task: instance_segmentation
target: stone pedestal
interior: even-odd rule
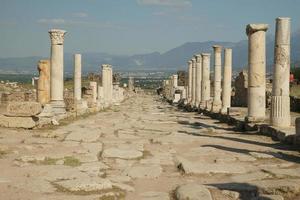
[[[50,99],[50,61],[48,60],[40,60],[38,64],[39,77],[37,87],[37,101],[43,105],[49,103]]]
[[[273,82],[271,104],[271,110],[270,119],[271,125],[279,127],[289,127],[291,123],[290,108],[289,86],[290,68],[290,18],[277,18],[276,21],[275,47],[273,74]]]
[[[195,55],[196,63],[196,103],[195,103],[197,108],[198,107],[199,107],[201,100],[201,88],[202,72],[202,58],[200,54],[197,55]]]
[[[248,116],[246,117],[246,121],[251,122],[261,122],[265,120],[265,99],[266,83],[265,79],[266,79],[265,75],[266,67],[266,46],[265,37],[268,26],[267,24],[249,24],[247,27],[246,32],[248,36],[248,96]]]
[[[192,99],[192,61],[190,61],[192,60],[188,61],[188,86],[187,95],[188,103],[190,103]]]
[[[51,79],[50,86],[50,103],[52,108],[52,112],[55,114],[63,114],[66,112],[63,93],[64,95],[64,79],[63,75],[64,69],[63,62],[64,64],[64,53],[63,49],[64,37],[66,33],[66,31],[57,29],[52,29],[49,31],[51,42],[51,54],[50,61],[51,65],[50,70],[50,75]]]
[[[230,49],[226,48],[224,51],[224,73],[223,80],[222,99],[222,108],[221,113],[227,113],[228,108],[232,107],[231,106],[231,95],[232,87],[231,89],[232,77],[232,49]]]
[[[215,112],[219,112],[221,108],[222,104],[221,97],[221,60],[222,59],[221,56],[222,47],[217,45],[215,45],[214,47],[213,45],[214,53],[214,94],[212,106],[212,111]]]
[[[210,101],[210,54],[206,53],[203,53],[201,54],[202,58],[202,71],[201,94],[201,106],[206,108],[207,106],[207,102]]]

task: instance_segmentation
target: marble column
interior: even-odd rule
[[[196,107],[199,107],[199,105],[201,101],[201,88],[202,72],[202,58],[200,54],[196,54],[198,55],[195,55],[196,63]]]
[[[173,87],[176,88],[178,87],[178,76],[179,75],[175,74],[173,76]]]
[[[128,80],[128,89],[131,91],[135,90],[134,89],[134,78],[133,77],[129,77]]]
[[[290,29],[291,31],[290,24],[290,18],[280,18],[282,17],[276,19],[275,47],[274,61],[273,74],[273,81],[271,103],[271,110],[270,119],[271,125],[279,127],[289,127],[291,123],[290,108],[289,86],[290,68],[290,34],[291,36]]]
[[[50,61],[48,60],[41,60],[38,62],[39,80],[38,78],[37,91],[37,101],[43,105],[49,103],[50,99]]]
[[[81,67],[82,69],[81,62],[81,54],[74,54],[74,98],[75,102],[77,102],[81,100],[81,95],[82,97],[81,90]]]
[[[222,104],[221,97],[221,79],[222,81],[221,74],[221,64],[222,66],[221,59],[222,61],[221,55],[222,47],[218,45],[214,45],[216,46],[213,46],[214,52],[214,93],[212,107],[212,111],[217,112],[219,112],[221,108]]]
[[[103,64],[102,67],[102,84],[104,95],[104,102],[106,105],[110,105],[111,104],[112,96],[112,85],[111,70],[111,66],[107,64]]]
[[[202,58],[202,71],[201,94],[201,106],[205,107],[206,109],[207,105],[207,104],[210,100],[210,54],[208,53],[203,53],[201,54]]]
[[[95,103],[97,102],[97,82],[93,81],[90,82],[90,87],[92,90],[92,102]]]
[[[63,75],[64,71],[64,53],[63,49],[64,37],[66,33],[66,31],[57,29],[52,29],[49,31],[51,42],[51,47],[50,66],[51,64],[50,71],[50,100],[51,106],[53,113],[58,114],[64,113],[66,112],[65,108],[64,97],[64,79]]]
[[[192,60],[192,95],[191,106],[194,107],[196,102],[196,59],[194,58],[190,59]]]
[[[231,107],[231,95],[232,87],[231,89],[232,77],[232,49],[227,48],[225,49],[224,50],[224,74],[223,79],[222,98],[222,107],[221,112],[223,113],[227,113],[227,109]]]
[[[191,103],[192,97],[192,62],[190,59],[188,62],[188,86],[187,94],[188,102],[186,103]]]
[[[268,24],[248,24],[246,30],[248,37],[248,116],[246,117],[246,121],[251,122],[260,122],[265,120],[265,110],[266,104],[265,106],[266,100],[265,96],[266,88],[266,79],[265,75],[266,67],[266,32],[268,28]]]

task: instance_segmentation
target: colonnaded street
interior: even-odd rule
[[[137,94],[123,103],[93,115],[82,117],[78,120],[66,122],[57,127],[32,130],[1,128],[0,135],[1,150],[0,169],[0,199],[11,199],[88,200],[92,199],[99,200],[115,199],[144,200],[190,199],[214,199],[218,200],[235,199],[284,199],[296,199],[300,189],[300,175],[299,152],[269,138],[249,132],[238,132],[232,127],[194,112],[184,112],[164,101],[159,96],[142,94]]]

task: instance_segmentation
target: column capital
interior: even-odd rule
[[[52,29],[48,31],[50,35],[51,43],[53,45],[62,45],[64,42],[64,36],[67,32],[64,30],[56,29]]]
[[[107,64],[102,64],[102,69],[105,70],[110,70],[111,69],[111,65]]]
[[[218,45],[213,45],[213,48],[215,52],[221,52],[222,48],[222,46]]]
[[[212,55],[209,53],[203,53],[201,54],[202,58],[205,57],[210,57]]]
[[[267,24],[248,24],[246,28],[246,34],[249,35],[255,32],[260,31],[265,31],[265,33],[268,29],[269,25]]]
[[[190,65],[191,63],[192,65],[192,60],[189,60],[187,63]]]
[[[197,54],[193,56],[195,57],[197,63],[199,63],[201,60],[201,54]]]
[[[291,21],[290,20],[292,19],[289,17],[280,17],[276,18],[276,21],[285,20]]]

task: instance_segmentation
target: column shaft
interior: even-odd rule
[[[81,68],[82,68],[81,63],[81,54],[75,54],[74,57],[74,97],[75,101],[80,101],[81,99]]]
[[[201,98],[201,102],[202,106],[206,106],[207,101],[211,100],[210,99],[210,54],[205,53],[206,54],[202,53],[204,54],[201,54],[202,58],[202,80],[201,87],[202,87],[201,91],[202,93]]]
[[[196,60],[196,106],[198,107],[201,101],[201,88],[202,72],[202,58],[200,54],[195,56]]]
[[[271,109],[270,120],[272,125],[282,127],[286,127],[290,126],[291,121],[290,112],[290,106],[289,87],[290,65],[290,18],[277,18],[276,21],[275,46],[274,62],[273,73],[273,82],[271,104]]]
[[[192,60],[188,61],[188,93],[187,91],[188,99],[188,103],[190,103],[192,98],[192,61],[190,61]]]
[[[213,45],[214,53],[214,95],[213,99],[212,110],[216,112],[219,112],[222,104],[221,99],[221,64],[222,66],[221,59],[221,53],[222,47],[217,45],[215,45],[214,47]]]
[[[248,112],[247,121],[263,121],[265,118],[265,99],[266,83],[265,79],[266,79],[265,75],[266,65],[266,45],[265,38],[266,32],[269,26],[265,24],[250,24],[247,26],[248,44],[248,103]]]
[[[224,51],[224,74],[223,79],[222,98],[222,108],[221,112],[224,113],[226,113],[228,108],[232,107],[231,106],[231,95],[232,87],[231,89],[232,71],[232,49],[230,49],[226,48]]]
[[[194,106],[195,106],[196,96],[196,59],[194,58],[192,58],[192,96],[191,105]]]

